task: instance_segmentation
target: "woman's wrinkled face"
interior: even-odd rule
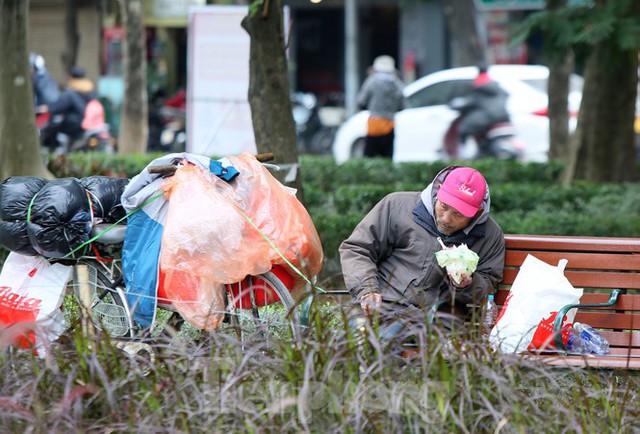
[[[468,226],[471,222],[472,218],[466,217],[452,207],[436,199],[435,210],[435,220],[438,231],[445,235],[450,235]]]

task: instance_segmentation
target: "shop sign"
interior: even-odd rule
[[[544,9],[546,5],[546,0],[476,0],[476,4],[479,10],[485,11],[494,10],[531,10]],[[568,0],[568,6],[585,6],[592,2],[590,0]]]
[[[158,26],[163,27],[187,27],[189,10],[193,7],[200,7],[206,4],[206,0],[144,0],[144,20],[146,26],[154,27]]]

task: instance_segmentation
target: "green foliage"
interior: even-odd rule
[[[153,357],[147,353],[123,351],[124,346],[99,333],[90,338],[78,328],[53,344],[45,361],[26,351],[4,351],[0,353],[1,397],[0,420],[5,432],[413,432],[582,432],[632,432],[640,412],[639,399],[640,376],[631,371],[559,369],[513,355],[504,356],[490,351],[475,329],[448,335],[427,327],[416,335],[419,345],[412,359],[395,356],[389,344],[377,338],[378,325],[375,319],[366,323],[363,331],[349,328],[347,306],[325,300],[315,303],[311,313],[312,327],[305,338],[295,343],[288,337],[253,335],[242,341],[214,332],[202,340],[157,338],[148,341]],[[0,332],[4,343],[6,330]]]
[[[425,323],[415,340],[420,344],[413,358],[397,358],[387,343],[378,339],[376,319],[366,323],[364,332],[348,327],[348,304],[332,298],[317,299],[311,310],[311,327],[303,340],[292,342],[290,335],[246,334],[240,342],[233,333],[187,334],[170,339],[160,335],[149,341],[154,357],[137,352],[124,353],[122,341],[118,344],[99,332],[89,338],[80,325],[49,347],[47,359],[38,359],[29,351],[7,350],[0,352],[0,423],[6,432],[411,432],[425,430],[432,432],[626,432],[635,428],[640,410],[640,377],[633,371],[580,370],[554,368],[512,355],[504,356],[490,351],[473,326],[453,335],[442,335]],[[555,183],[560,167],[553,165],[523,165],[512,162],[479,162],[472,164],[485,173],[492,187],[494,215],[506,232],[593,235],[640,236],[640,190],[637,184],[598,185],[583,183],[564,188]],[[330,159],[302,158],[302,169],[310,213],[321,237],[326,255],[336,259],[338,244],[348,236],[367,210],[389,191],[408,188],[423,189],[444,163],[399,165],[364,160],[337,167]],[[129,177],[138,173],[153,156],[126,161],[93,155],[85,161],[73,155],[58,167],[59,172],[81,177],[112,169]],[[0,343],[11,342],[8,329],[0,331]],[[340,268],[330,263],[325,269],[338,272]]]
[[[557,187],[551,188],[538,185],[517,185],[511,184],[494,189],[492,194],[494,217],[507,233],[596,236],[640,237],[640,221],[637,217],[640,213],[640,190],[637,184],[600,185],[581,183],[568,187]]]
[[[522,42],[533,33],[540,32],[545,34],[545,49],[550,55],[555,51],[561,53],[580,45],[592,46],[605,41],[616,44],[616,49],[623,50],[637,50],[640,46],[640,13],[638,9],[636,0],[610,0],[596,7],[592,1],[580,6],[573,5],[552,10],[548,9],[533,13],[526,18],[519,27],[515,36],[515,43]]]
[[[311,214],[313,221],[321,240],[325,257],[329,260],[337,261],[338,248],[341,242],[347,238],[365,214],[361,213],[336,213],[332,211],[322,210],[320,209]]]
[[[249,15],[252,16],[258,13],[260,13],[263,7],[265,0],[252,0],[249,4]]]
[[[494,186],[498,184],[507,182],[524,183],[541,183],[552,184],[558,182],[562,173],[563,168],[563,164],[557,161],[553,161],[548,163],[532,163],[522,164],[511,161],[499,161],[488,159],[477,161],[472,163],[466,162],[460,163],[474,168],[481,172],[489,184]]]
[[[300,157],[301,175],[305,191],[305,197],[309,194],[310,189],[316,190],[320,193],[333,192],[337,186],[336,175],[339,170],[337,165],[332,158],[321,157],[310,155],[304,155]]]
[[[351,213],[358,213],[363,215],[370,211],[371,208],[386,195],[397,190],[396,186],[392,184],[383,184],[379,185],[365,184],[357,185],[344,185],[338,188],[334,195],[334,202],[335,210],[338,214]],[[418,186],[417,190],[425,187],[423,186]]]

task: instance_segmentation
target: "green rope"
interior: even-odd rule
[[[32,206],[35,200],[39,193],[39,190],[32,198],[28,206],[27,213],[27,223],[30,223],[31,216],[31,212]]]
[[[326,291],[319,287],[313,284],[298,268],[293,265],[275,245],[270,239],[253,221],[250,217],[246,214],[236,205],[239,211],[243,216],[258,232],[268,243],[285,262],[291,268],[299,275],[313,288],[318,289],[321,293],[326,293]]]
[[[62,259],[66,259],[68,256],[73,254],[80,249],[91,244],[93,242],[112,229],[133,214],[145,207],[153,201],[164,194],[161,192],[152,196],[148,199],[141,205],[124,216],[92,238],[77,247],[64,256]]]

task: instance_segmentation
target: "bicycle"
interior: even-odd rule
[[[130,304],[127,300],[127,290],[124,283],[122,265],[119,255],[124,241],[126,225],[99,224],[93,226],[91,234],[93,256],[81,256],[74,264],[74,277],[71,285],[80,304],[89,312],[94,325],[116,339],[142,339],[151,334],[153,330],[144,330],[136,324]],[[284,267],[277,265],[267,272],[256,276],[248,276],[240,282],[224,285],[225,305],[224,312],[211,311],[212,314],[224,313],[225,321],[240,340],[244,340],[245,332],[249,329],[263,333],[271,333],[285,324],[296,341],[303,336],[299,318],[300,308],[292,296],[293,279]],[[171,321],[182,322],[177,314],[173,301],[160,289],[157,295],[158,308],[172,312]],[[149,172],[170,175],[176,170],[176,165],[150,167]],[[262,162],[267,161],[272,155],[256,156]],[[277,304],[282,305],[281,310],[273,307]]]

